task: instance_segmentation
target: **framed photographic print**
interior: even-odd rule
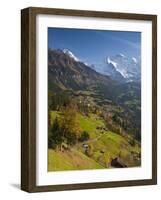
[[[71,10],[44,8],[31,8],[22,9],[21,16],[21,41],[22,85],[21,90],[22,96],[21,163],[21,189],[30,192],[38,192],[64,190],[145,185],[157,184],[157,56],[157,15],[152,15]]]

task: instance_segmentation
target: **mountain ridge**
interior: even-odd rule
[[[110,76],[100,74],[93,69],[88,66],[84,63],[80,61],[76,61],[75,58],[74,58],[67,53],[61,50],[53,50],[49,49],[48,54],[48,65],[49,81],[58,85],[60,85],[59,84],[63,86],[63,88],[69,89],[71,88],[76,90],[90,87],[91,85],[95,85],[95,82],[105,85],[117,84],[109,77]]]

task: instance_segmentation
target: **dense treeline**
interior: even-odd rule
[[[64,92],[56,93],[57,94],[50,92],[49,91],[48,98],[48,108],[51,110],[56,110],[58,111],[61,107],[65,107],[70,103],[70,99],[68,94]]]
[[[81,129],[79,122],[77,119],[77,106],[73,102],[69,104],[64,106],[63,108],[60,116],[55,118],[54,122],[50,125],[49,130],[49,135],[48,144],[50,148],[54,148],[54,149],[58,147],[61,148],[62,146],[62,145],[66,144],[70,146],[74,145],[77,142],[82,142],[88,139],[89,139],[89,134]]]

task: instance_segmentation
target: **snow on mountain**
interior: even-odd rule
[[[63,53],[65,53],[66,54],[77,62],[79,62],[84,63],[87,67],[91,68],[96,71],[98,71],[94,68],[96,67],[92,64],[90,64],[79,59],[69,50],[67,49],[63,49]]]
[[[86,62],[83,63],[87,66],[91,66]]]
[[[76,61],[78,62],[79,60],[70,50],[66,49],[64,49],[63,52],[64,53],[68,55]]]
[[[132,61],[137,64],[137,59],[134,57],[132,57]]]
[[[120,56],[125,58],[126,56],[123,54],[121,53],[119,54]]]
[[[107,60],[107,64],[111,64],[110,63],[117,69],[117,63],[113,61],[108,57]]]
[[[132,81],[140,81],[141,75],[141,73],[140,60],[134,57],[132,57],[130,58],[125,55],[121,53],[118,54],[114,56],[109,57],[109,56],[106,58],[104,64],[103,62],[98,65],[98,64],[91,65],[86,62],[83,62],[78,59],[70,50],[66,49],[64,49],[63,52],[69,56],[77,62],[81,62],[85,64],[85,65],[102,74],[105,75],[112,76],[110,77],[114,79],[120,81],[122,78],[122,80],[127,82]]]
[[[109,56],[105,59],[105,63],[103,64],[101,68],[99,66],[99,72],[106,75],[110,75],[113,79],[116,79],[122,77],[123,80],[126,80],[126,82],[133,81],[139,81],[141,76],[141,73],[140,60],[136,59],[138,58],[132,57],[130,58],[121,53],[114,56],[109,57]],[[96,70],[98,71],[97,67],[96,65]]]
[[[127,78],[128,75],[125,69],[119,69],[118,63],[115,62],[110,58],[108,56],[107,61],[107,65],[112,64],[117,72],[118,72],[125,78]],[[123,54],[120,54],[120,56],[125,57]],[[107,71],[108,71],[108,70],[107,69]]]
[[[127,74],[126,70],[117,70],[125,79],[129,77],[128,72]]]

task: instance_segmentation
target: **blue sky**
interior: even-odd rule
[[[141,33],[137,32],[118,31],[96,30],[79,29],[57,28],[48,28],[48,47],[54,49],[68,49],[73,52],[76,57],[85,62],[92,64],[96,64],[101,62],[108,56],[113,56],[117,54],[121,53],[129,57],[137,57],[135,58],[141,57]]]

